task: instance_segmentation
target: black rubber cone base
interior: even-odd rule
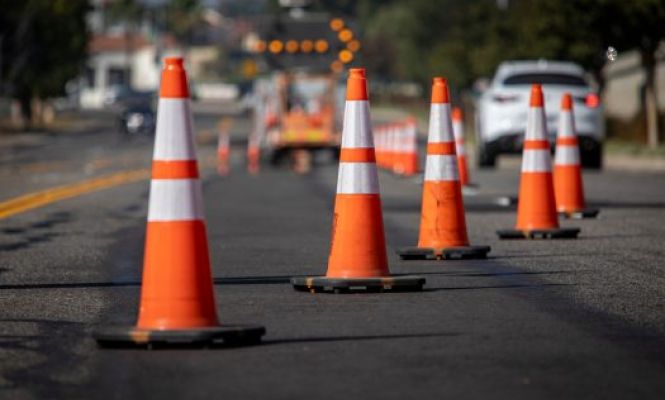
[[[559,216],[569,219],[587,219],[596,218],[599,213],[599,209],[594,209],[589,208],[585,209],[571,212],[559,212]]]
[[[459,247],[437,248],[430,248],[410,247],[398,249],[396,252],[402,260],[444,260],[467,259],[482,259],[487,258],[487,253],[491,252],[491,247],[487,246],[461,246]]]
[[[577,238],[581,228],[557,228],[555,229],[541,229],[527,230],[523,231],[514,229],[498,230],[497,233],[500,239],[564,239]]]
[[[319,277],[297,277],[290,279],[296,291],[308,291],[314,293],[333,293],[337,294],[346,293],[367,293],[421,291],[425,282],[425,278],[416,276],[399,276],[368,278],[330,278],[323,276]]]
[[[102,328],[92,333],[100,346],[114,348],[141,347],[149,348],[188,347],[201,347],[222,345],[227,346],[242,346],[258,344],[265,333],[265,328],[261,326],[247,326],[221,325],[216,327],[176,330],[150,330],[122,326]]]

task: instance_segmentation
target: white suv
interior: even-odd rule
[[[602,165],[602,144],[605,134],[603,114],[598,95],[591,88],[586,78],[584,70],[578,65],[570,62],[540,61],[509,61],[501,63],[488,89],[483,92],[476,105],[476,141],[478,145],[478,154],[477,158],[479,167],[495,167],[497,155],[504,153],[520,153],[526,124],[531,84],[542,83],[544,94],[548,133],[553,146],[555,142],[562,93],[570,92],[574,100],[575,125],[579,138],[582,166],[599,169]]]

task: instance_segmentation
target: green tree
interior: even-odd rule
[[[66,82],[79,75],[86,57],[88,38],[85,17],[90,8],[87,0],[30,0],[24,1],[0,0],[0,35],[2,39],[2,81],[7,83],[9,94],[20,102],[25,121],[28,125],[32,118],[32,99],[45,99],[63,94]]]
[[[201,14],[202,9],[199,0],[170,0],[166,7],[166,30],[176,38],[184,49],[191,43],[193,34],[196,28],[202,23]]]

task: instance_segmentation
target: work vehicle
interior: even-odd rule
[[[476,105],[475,127],[477,148],[477,160],[479,167],[494,167],[500,154],[521,152],[527,117],[531,84],[542,83],[545,102],[548,136],[554,150],[561,98],[564,92],[570,92],[574,100],[575,126],[578,134],[582,166],[597,169],[602,167],[602,148],[605,135],[605,128],[602,109],[597,93],[593,90],[583,69],[577,64],[569,62],[539,60],[537,61],[508,61],[500,64],[488,88],[481,95]]]
[[[262,116],[266,127],[266,140],[270,153],[271,162],[275,164],[280,163],[287,155],[310,157],[315,153],[325,151],[334,157],[338,156],[339,138],[339,121],[342,114],[338,107],[337,96],[338,87],[336,75],[332,73],[310,72],[287,72],[281,71],[273,75],[272,85],[273,90],[265,99]]]

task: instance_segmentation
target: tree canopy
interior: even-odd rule
[[[63,94],[65,83],[80,74],[86,55],[88,37],[85,16],[89,9],[88,0],[30,0],[24,1],[0,0],[0,30],[2,58],[2,81],[6,83],[6,91],[13,97],[19,99],[24,106],[33,98],[42,99]]]

